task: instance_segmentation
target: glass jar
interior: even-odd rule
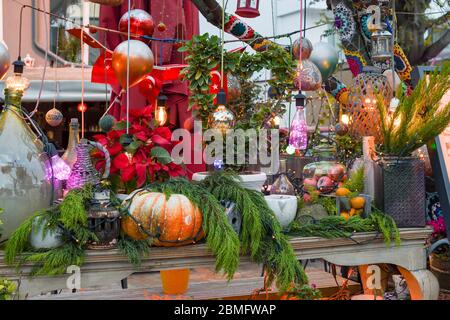
[[[337,185],[345,179],[346,171],[346,167],[336,161],[336,148],[328,143],[325,138],[321,143],[314,148],[313,151],[314,162],[307,164],[303,169],[303,178],[305,184],[316,188],[324,193],[328,193],[334,190]]]
[[[277,194],[280,195],[295,195],[295,189],[286,174],[286,159],[281,159],[280,162],[280,171],[279,169],[280,174],[279,176],[272,185],[270,190],[270,194],[273,195]]]

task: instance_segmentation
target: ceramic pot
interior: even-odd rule
[[[29,241],[31,246],[35,249],[50,249],[58,247],[64,243],[61,239],[61,232],[58,227],[56,230],[48,230],[45,235],[45,237],[43,232],[46,221],[44,220],[39,224],[37,218],[33,222],[32,230]]]
[[[289,195],[270,195],[264,197],[268,205],[272,210],[275,214],[283,229],[287,228],[292,222],[295,218],[297,211],[297,197]]]
[[[241,177],[240,185],[245,188],[252,190],[255,190],[261,192],[263,185],[267,178],[267,175],[263,172],[251,172],[249,173],[239,174],[240,179]],[[201,181],[205,179],[206,177],[210,175],[210,172],[198,172],[193,174],[192,179],[194,181]]]

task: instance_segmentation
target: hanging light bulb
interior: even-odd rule
[[[66,180],[69,178],[71,171],[70,167],[64,160],[59,157],[59,155],[54,155],[51,159],[53,173],[56,179],[61,180]]]
[[[59,156],[57,151],[55,147],[51,142],[44,146],[46,152],[50,158],[50,167],[46,168],[46,178],[49,180],[55,178],[61,181],[68,179],[71,173],[71,167]]]
[[[166,106],[167,96],[160,94],[158,97],[157,101],[157,105],[155,109],[155,119],[159,126],[163,126],[166,122],[168,117],[166,109]]]
[[[305,104],[306,96],[299,92],[295,97],[297,110],[295,114],[290,128],[289,145],[293,147],[297,150],[306,150],[308,145],[308,131],[305,114],[305,108],[304,110]]]
[[[235,115],[225,106],[226,102],[226,93],[222,88],[217,95],[217,107],[214,112],[210,115],[209,122],[209,128],[219,130],[223,133],[230,129],[234,126],[235,122]]]
[[[18,60],[17,60],[13,62],[14,70],[14,74],[6,79],[5,84],[7,89],[11,91],[19,91],[23,93],[28,89],[30,84],[29,80],[25,77],[23,75],[23,71],[25,64],[21,59],[19,56]]]
[[[350,121],[350,119],[349,115],[345,114],[343,114],[342,113],[340,122],[346,125],[348,125]]]
[[[79,103],[77,107],[77,109],[79,112],[83,112],[83,113],[87,111],[87,105],[84,103]]]

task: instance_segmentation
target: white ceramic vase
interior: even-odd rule
[[[297,197],[292,195],[270,195],[264,197],[268,205],[272,210],[275,214],[281,225],[283,229],[287,228],[292,222],[295,219],[297,211]]]
[[[52,230],[48,230],[44,237],[43,234],[43,230],[46,223],[44,220],[40,225],[36,219],[33,222],[32,230],[29,241],[31,246],[35,249],[50,249],[58,247],[64,243],[61,239],[61,231],[58,229],[54,231]]]

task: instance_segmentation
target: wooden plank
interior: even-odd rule
[[[191,299],[195,300],[216,299],[230,299],[240,297],[245,297],[249,299],[255,289],[259,289],[263,288],[263,277],[252,277],[248,278],[236,279],[229,282],[225,280],[191,282],[188,292],[183,295],[167,295],[163,294],[161,285],[146,288],[98,290],[85,291],[74,293],[68,292],[56,295],[45,295],[32,297],[31,300],[113,300],[117,299],[128,300],[140,300]],[[331,274],[317,269],[308,269],[307,274],[311,284],[315,284],[317,288],[326,292],[329,294],[337,291],[337,287],[336,282]],[[361,289],[359,284],[353,281],[349,280],[349,288],[351,292],[357,292]],[[344,279],[338,275],[337,280],[339,285],[343,284]],[[272,287],[270,293],[273,295],[278,293],[275,287]],[[160,277],[157,273],[155,276]]]

